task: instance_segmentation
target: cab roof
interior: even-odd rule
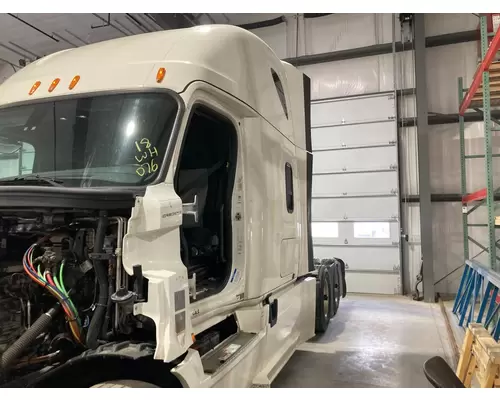
[[[86,93],[166,88],[180,93],[193,81],[202,80],[212,84],[233,95],[253,108],[272,123],[286,131],[292,126],[283,122],[288,120],[276,91],[275,76],[279,77],[283,87],[286,100],[290,105],[287,81],[287,73],[292,67],[279,59],[264,41],[246,30],[231,25],[205,25],[192,28],[154,32],[105,41],[73,49],[64,50],[47,56],[23,68],[0,85],[0,108],[22,102]],[[158,84],[156,77],[159,68],[166,68],[166,75],[162,82]],[[73,89],[69,90],[69,84],[77,74],[81,78]],[[51,93],[47,90],[56,77],[61,80]],[[30,96],[29,91],[36,81],[41,82],[37,90]]]

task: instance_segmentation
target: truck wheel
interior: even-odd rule
[[[327,330],[331,316],[333,304],[333,295],[332,280],[330,274],[330,269],[323,265],[318,268],[318,275],[316,287],[316,320],[315,329],[316,333],[323,333]]]
[[[341,259],[336,259],[339,264],[339,275],[340,277],[339,282],[341,285],[341,298],[345,298],[347,292],[347,288],[345,276],[345,262]]]
[[[336,263],[330,271],[332,273],[333,277],[332,282],[333,280],[333,285],[332,306],[332,317],[336,315],[340,304],[341,290],[341,288],[340,265],[337,264]]]
[[[135,380],[113,380],[111,381],[107,381],[91,386],[91,388],[159,388],[158,386],[151,384],[147,382]]]

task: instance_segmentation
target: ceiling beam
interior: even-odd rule
[[[164,29],[178,29],[192,27],[196,25],[195,19],[192,14],[184,13],[171,14],[163,13],[158,14],[150,14],[154,19],[156,23]]]

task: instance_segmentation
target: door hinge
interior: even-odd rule
[[[271,328],[275,325],[276,325],[278,318],[278,299],[274,299],[269,305],[269,323]]]
[[[193,300],[196,300],[196,273],[193,273],[192,278],[190,279],[188,279],[188,288],[190,296]]]

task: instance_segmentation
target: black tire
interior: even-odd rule
[[[91,386],[91,388],[158,388],[160,387],[147,382],[135,380],[115,380],[113,381],[107,381]]]
[[[341,289],[341,297],[344,298],[345,298],[347,292],[347,288],[345,276],[345,262],[341,259],[336,259],[339,264],[339,273],[340,277],[339,282],[341,282],[342,286]]]
[[[336,315],[340,305],[340,301],[342,290],[342,280],[340,268],[340,264],[337,263],[333,265],[331,272],[333,276],[333,291],[332,302],[333,304],[332,309],[333,313],[332,317]]]
[[[316,333],[324,333],[327,329],[331,318],[333,297],[332,279],[329,268],[323,265],[318,268],[318,274],[316,286],[316,318],[315,329]]]

